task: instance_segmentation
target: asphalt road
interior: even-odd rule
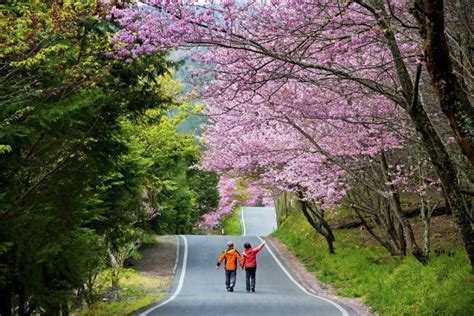
[[[167,298],[142,312],[138,315],[213,315],[217,316],[228,315],[270,315],[274,316],[281,315],[356,315],[350,308],[310,293],[296,281],[294,276],[281,259],[275,250],[268,245],[257,255],[258,265],[256,277],[256,293],[246,293],[245,288],[245,271],[238,270],[236,285],[233,292],[227,292],[224,283],[224,270],[215,268],[218,255],[225,249],[227,241],[233,241],[237,249],[242,252],[243,242],[250,242],[252,246],[257,246],[262,240],[259,236],[265,236],[271,233],[276,226],[276,219],[272,208],[260,208],[251,207],[242,209],[241,216],[243,227],[243,236],[177,236],[179,243],[178,251],[179,257],[173,287]]]
[[[242,234],[245,236],[267,236],[271,234],[277,227],[276,216],[275,211],[273,207],[243,207],[240,214],[242,229]]]

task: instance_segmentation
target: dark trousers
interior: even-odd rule
[[[256,267],[247,267],[245,268],[246,274],[246,290],[249,291],[251,290],[249,289],[255,289],[256,279]]]
[[[235,286],[236,280],[236,270],[225,270],[225,280],[226,288],[232,288]]]

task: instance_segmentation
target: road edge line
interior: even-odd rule
[[[241,215],[241,223],[243,228],[243,232],[242,236],[246,236],[246,229],[244,215],[244,207],[241,207],[240,211]]]
[[[294,279],[294,278],[283,265],[270,248],[269,246],[265,247],[278,265],[291,281],[301,290],[306,294],[310,296],[314,297],[327,302],[331,304],[337,308],[341,313],[344,316],[349,316],[349,313],[341,306],[335,302],[329,299],[313,294],[306,289],[303,285]],[[259,236],[256,237],[263,242],[266,241]]]
[[[178,296],[182,289],[183,284],[187,266],[188,247],[188,243],[186,238],[183,234],[179,236],[183,238],[184,243],[183,264],[180,275],[177,288],[176,289],[172,296],[170,297],[165,301],[139,314],[139,316],[145,316],[152,312],[153,311],[163,306],[172,301]],[[178,256],[179,258],[179,254],[178,252]],[[179,241],[178,244],[179,246]]]
[[[273,231],[277,230],[278,228],[278,218],[276,212],[276,207],[274,206],[271,208],[273,209],[273,213],[275,218],[275,229]]]
[[[175,236],[177,243],[176,252],[176,256],[175,263],[173,269],[173,275],[175,275],[178,265],[179,261],[179,255],[180,247],[179,238],[176,234]]]

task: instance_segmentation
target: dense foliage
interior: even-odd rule
[[[128,64],[105,56],[111,48],[107,37],[117,29],[114,24],[101,18],[109,10],[95,1],[16,1],[0,4],[0,159],[0,314],[9,315],[14,308],[19,315],[35,314],[54,315],[97,299],[94,282],[98,272],[110,266],[112,287],[118,287],[118,275],[127,257],[133,254],[137,246],[148,239],[147,232],[190,232],[201,215],[217,205],[216,176],[209,172],[192,169],[199,161],[200,151],[193,137],[176,131],[177,125],[186,118],[181,109],[189,106],[179,96],[179,86],[170,79],[169,70],[172,64],[161,54],[137,59]]]

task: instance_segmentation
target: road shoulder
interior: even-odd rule
[[[176,259],[177,238],[173,235],[167,235],[165,236],[155,236],[158,242],[156,245],[148,246],[140,250],[143,257],[141,259],[134,263],[134,269],[147,276],[168,280],[169,286],[166,290],[167,293],[171,286],[171,282],[174,275],[174,271]]]
[[[307,271],[300,261],[294,256],[282,242],[273,236],[265,238],[270,241],[272,246],[278,253],[280,257],[284,260],[286,265],[290,268],[300,283],[304,285],[309,291],[319,296],[339,302],[351,308],[359,315],[375,315],[370,310],[368,306],[363,303],[360,299],[342,297],[335,295],[336,291],[329,285],[321,283],[311,272]]]
[[[172,288],[173,280],[176,268],[177,244],[177,238],[173,235],[167,235],[165,236],[156,236],[158,243],[154,245],[145,247],[140,250],[142,257],[140,260],[133,262],[134,267],[133,268],[142,275],[150,279],[155,280],[154,287],[148,289],[148,291],[158,294],[160,299],[144,306],[129,315],[136,315],[163,300]]]

